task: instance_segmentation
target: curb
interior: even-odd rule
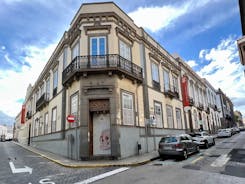
[[[47,155],[42,154],[34,150],[32,150],[21,144],[14,141],[11,141],[15,144],[22,147],[23,148],[31,152],[41,156],[42,157],[51,161],[64,167],[71,168],[93,168],[110,167],[121,167],[138,166],[143,165],[148,163],[159,158],[159,156],[144,160],[145,161],[134,162],[130,163],[114,164],[83,164],[79,165],[67,164],[60,161],[47,156]]]

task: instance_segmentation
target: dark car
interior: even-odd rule
[[[196,153],[194,152],[199,152],[199,145],[195,142],[192,140],[191,136],[190,136],[186,134],[183,134],[179,135],[169,135],[161,138],[160,142],[159,143],[159,147],[158,151],[161,158],[163,158],[166,156],[176,156],[180,157],[184,159],[187,159],[189,154]]]

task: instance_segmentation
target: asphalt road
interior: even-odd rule
[[[78,169],[66,168],[56,164],[48,160],[43,158],[40,156],[28,151],[17,145],[11,142],[0,142],[0,184],[37,184],[41,183],[52,184],[72,184],[92,177],[109,171],[117,169],[113,167],[109,168],[98,168]]]
[[[127,183],[142,184],[191,184],[224,184],[245,184],[245,131],[228,138],[216,139],[216,145],[211,147],[208,149],[203,149],[197,154],[191,155],[187,160],[181,161],[172,158],[165,160],[159,159],[142,166],[127,168],[118,168],[114,167],[106,168],[78,169],[72,169],[63,167],[43,158],[40,156],[28,151],[17,145],[11,142],[0,142],[0,184],[71,184],[75,183],[80,184],[90,183],[105,184],[123,184]]]
[[[191,155],[187,160],[181,161],[174,159],[161,160],[161,159],[156,160],[146,165],[141,166],[129,169],[124,172],[119,173],[110,177],[99,180],[94,183],[99,184],[115,184],[113,183],[120,184],[128,183],[141,184],[202,184],[245,184],[245,132],[240,133],[235,135],[230,138],[226,138],[216,139],[216,145],[211,147],[208,149],[203,149],[197,154]]]

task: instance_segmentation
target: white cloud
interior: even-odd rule
[[[245,116],[245,103],[244,101],[245,87],[243,71],[238,55],[236,40],[237,38],[231,36],[226,39],[221,40],[220,44],[215,48],[203,50],[200,51],[199,56],[202,60],[203,59],[210,61],[210,63],[203,67],[198,73],[201,76],[205,78],[216,88],[220,88],[232,99],[237,99],[234,102],[235,108],[241,111]]]
[[[1,49],[4,50],[7,48],[5,46],[1,46]]]
[[[186,61],[186,62],[189,66],[193,68],[193,67],[197,66],[197,65],[196,61],[192,60],[188,60],[190,61]]]
[[[128,14],[135,22],[137,25],[145,28],[148,29],[153,32],[156,32],[168,26],[181,16],[188,13],[192,10],[194,10],[199,7],[201,7],[207,4],[210,0],[197,1],[195,0],[188,0],[190,1],[185,1],[185,3],[179,6],[168,5],[151,7],[140,7],[136,10]]]
[[[21,72],[16,72],[12,70],[0,70],[0,98],[1,96],[0,110],[7,114],[11,116],[16,116],[20,112],[21,108],[21,104],[17,101],[20,99],[25,98],[27,88],[30,83],[34,84],[37,78],[40,74],[45,65],[52,53],[54,49],[57,44],[51,44],[44,48],[40,48],[33,46],[27,46],[22,49],[27,55],[22,59],[29,64],[29,66],[23,65],[20,69]]]

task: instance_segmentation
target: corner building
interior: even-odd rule
[[[180,85],[180,68],[177,61],[142,29],[136,26],[131,18],[124,13],[119,7],[111,2],[106,3],[91,3],[82,5],[72,21],[69,30],[65,32],[59,43],[33,87],[26,103],[28,103],[27,110],[31,116],[28,121],[32,120],[30,142],[32,146],[74,159],[89,159],[112,158],[117,159],[156,150],[158,142],[163,135],[185,132],[186,127],[184,123],[182,99]],[[75,116],[75,123],[67,123],[66,117],[71,114]]]

